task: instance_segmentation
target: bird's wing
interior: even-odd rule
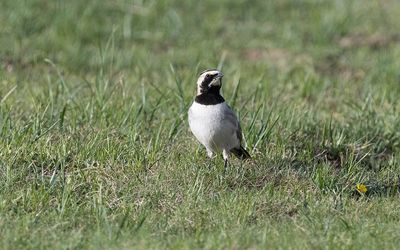
[[[227,105],[224,111],[224,120],[225,118],[228,122],[228,123],[232,125],[232,127],[235,131],[238,139],[241,145],[242,139],[243,141],[243,136],[240,124],[236,115],[232,109]]]

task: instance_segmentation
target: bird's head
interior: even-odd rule
[[[198,86],[197,90],[197,94],[199,95],[203,93],[214,92],[219,93],[222,84],[222,80],[223,74],[219,70],[213,69],[209,69],[204,71],[200,74],[200,75],[197,81],[197,86]]]

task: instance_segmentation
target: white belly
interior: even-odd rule
[[[200,142],[208,149],[214,152],[217,152],[223,149],[229,150],[240,145],[240,142],[237,136],[237,120],[227,119],[227,112],[232,112],[226,103],[222,103],[214,105],[204,105],[194,102],[189,110],[189,123],[191,131]]]

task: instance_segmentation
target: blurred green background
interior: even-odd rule
[[[1,0],[0,5],[0,249],[137,248],[208,248],[249,249],[268,248],[325,248],[332,249],[375,248],[396,249],[400,243],[399,176],[400,110],[400,2],[393,0],[362,0],[202,1],[79,1]],[[186,113],[195,95],[197,74],[204,69],[219,67],[224,73],[223,95],[238,114],[254,163],[244,163],[234,160],[225,174],[221,158],[215,159],[211,166],[204,151],[189,132]],[[368,190],[365,194],[358,192],[355,185],[365,184]]]

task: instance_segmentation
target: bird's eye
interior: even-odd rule
[[[210,78],[210,74],[206,74],[207,79],[209,76]]]

